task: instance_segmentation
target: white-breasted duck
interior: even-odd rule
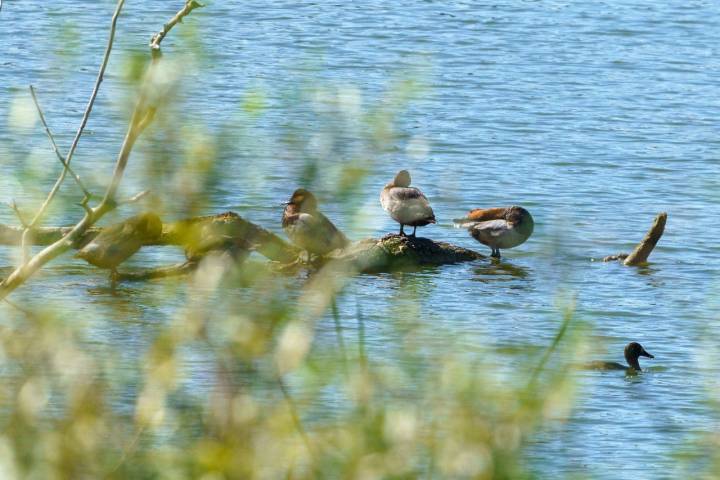
[[[417,227],[436,223],[436,218],[427,198],[418,188],[410,187],[411,179],[409,172],[406,170],[401,170],[395,176],[392,182],[388,183],[381,192],[380,199],[383,209],[388,212],[393,219],[400,224],[400,234],[405,236],[404,227],[405,225],[413,227],[413,232],[410,236],[415,237]]]
[[[500,249],[506,249],[513,248],[522,244],[532,235],[534,228],[534,222],[530,213],[522,207],[518,206],[503,207],[471,210],[466,217],[452,220],[457,226],[467,228],[472,237],[481,243],[490,247],[492,257],[501,258]]]

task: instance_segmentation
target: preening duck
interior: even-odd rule
[[[427,198],[420,190],[414,187],[410,187],[411,179],[409,172],[406,170],[401,170],[395,176],[393,180],[385,186],[381,192],[380,199],[383,209],[387,211],[394,220],[400,224],[400,234],[405,235],[403,228],[406,225],[413,227],[413,232],[411,236],[414,237],[418,226],[425,226],[432,223],[436,223],[435,216]]]
[[[631,369],[639,372],[641,369],[639,362],[639,357],[641,356],[653,359],[655,357],[647,352],[642,345],[636,342],[631,342],[624,348],[624,355],[627,365],[623,365],[617,362],[613,362],[597,361],[589,363],[584,366],[586,369],[601,370],[626,370]]]
[[[105,228],[93,239],[81,248],[75,256],[84,259],[89,263],[98,267],[111,270],[112,278],[116,276],[117,267],[135,253],[145,244],[160,237],[162,233],[162,221],[155,213],[145,213],[128,219],[120,223]]]
[[[500,249],[506,249],[513,248],[523,243],[532,235],[534,228],[534,222],[530,213],[524,208],[517,206],[504,208],[473,209],[464,218],[454,219],[454,223],[460,227],[467,228],[473,238],[481,243],[490,247],[492,251],[491,256],[501,258]]]
[[[282,219],[282,227],[292,242],[310,254],[325,255],[336,249],[344,248],[349,242],[346,236],[324,215],[318,209],[316,197],[309,191],[305,189],[296,189],[285,208]]]

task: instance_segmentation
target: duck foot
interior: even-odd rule
[[[498,249],[493,249],[491,255],[492,258],[500,259],[501,257],[500,250]]]
[[[116,268],[112,268],[109,276],[111,289],[115,289],[120,279],[120,275]]]

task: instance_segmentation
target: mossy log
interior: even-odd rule
[[[213,250],[242,246],[249,250],[257,251],[271,260],[286,263],[294,261],[299,254],[299,250],[273,233],[245,219],[233,212],[226,212],[217,215],[203,216],[163,224],[162,234],[159,238],[149,239],[143,246],[158,245],[173,245],[185,247],[191,257]],[[59,240],[70,231],[73,227],[45,227],[32,230],[28,245],[47,246]],[[20,244],[23,231],[23,227],[12,227],[0,224],[0,245],[9,245],[16,246]],[[78,243],[77,248],[87,244],[102,231],[103,227],[93,227],[87,231]]]
[[[301,256],[296,257],[293,262],[275,262],[274,270],[288,274],[307,269],[316,270],[330,262],[334,262],[335,266],[348,271],[360,273],[375,273],[415,269],[424,266],[442,265],[488,258],[477,252],[444,242],[438,242],[425,238],[408,237],[395,234],[391,234],[379,239],[366,239],[353,243],[345,249],[336,251],[327,256],[309,263],[301,261]],[[184,275],[192,272],[197,269],[200,259],[175,265],[119,274],[118,280],[135,281]]]
[[[390,234],[380,239],[367,239],[352,244],[346,249],[332,253],[328,258],[336,261],[347,262],[357,271],[367,273],[408,269],[424,266],[440,265],[484,259],[486,257],[480,253],[444,242],[438,242],[425,238],[404,236],[397,234]]]
[[[246,220],[232,211],[216,215],[197,217],[164,224],[160,236],[146,241],[144,245],[175,245],[184,247],[188,261],[181,264],[119,274],[118,280],[142,280],[188,274],[193,271],[205,255],[211,252],[229,253],[231,259],[240,264],[250,251],[256,251],[274,262],[279,270],[292,271],[302,268],[314,269],[329,261],[346,264],[350,270],[363,273],[391,271],[477,260],[487,258],[480,253],[444,242],[438,242],[425,238],[419,238],[390,234],[380,239],[368,239],[355,242],[345,249],[333,252],[318,263],[307,264],[301,262],[301,251],[273,233]],[[64,227],[37,229],[32,236],[32,245],[46,245],[58,240],[68,230]],[[0,225],[0,244],[17,245],[20,241],[23,229]],[[102,228],[93,228],[87,232],[80,245],[86,244],[103,231]]]

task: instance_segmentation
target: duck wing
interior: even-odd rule
[[[488,221],[480,222],[471,226],[470,230],[472,235],[477,238],[497,239],[508,234],[511,230],[511,228],[507,221],[503,220],[492,220]]]
[[[97,236],[78,251],[75,256],[83,259],[89,263],[100,268],[104,268],[111,269],[116,267],[138,251],[143,245],[142,238],[127,224],[118,224],[106,228]]]
[[[347,238],[329,219],[319,212],[314,212],[313,214],[305,213],[301,213],[287,216],[284,221],[285,230],[291,240],[301,248],[315,254],[324,255],[336,249],[345,247],[349,242]]]
[[[495,208],[476,209],[470,210],[465,217],[453,219],[454,224],[458,227],[463,228],[469,228],[482,222],[505,219],[506,208],[502,207],[493,207]]]
[[[593,361],[580,365],[580,368],[588,370],[627,370],[628,366],[615,362],[599,361]]]
[[[412,187],[386,187],[381,194],[381,203],[384,209],[390,213],[391,217],[400,223],[407,225],[420,224],[425,225],[436,221],[433,211],[426,196],[419,189]]]

